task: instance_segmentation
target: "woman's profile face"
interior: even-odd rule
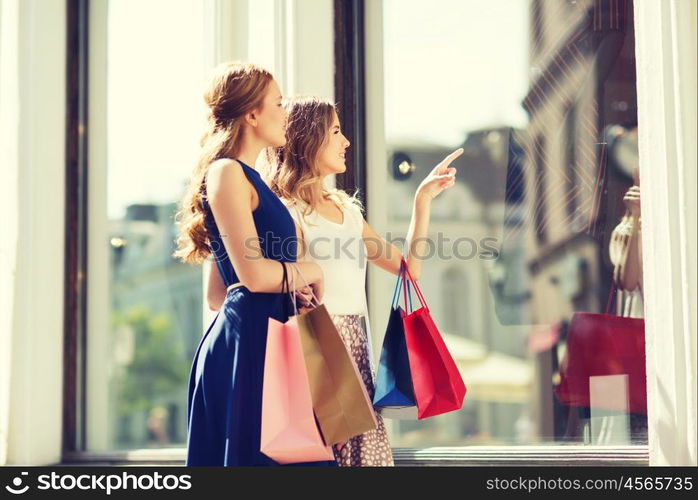
[[[265,142],[267,146],[280,147],[286,144],[286,136],[285,132],[287,119],[287,112],[282,103],[282,95],[276,80],[271,80],[267,88],[265,96],[259,109],[255,112],[256,122],[255,132],[261,141]]]
[[[345,153],[350,144],[346,137],[342,134],[337,113],[333,110],[333,119],[327,136],[317,155],[317,165],[322,176],[340,173],[346,172]]]

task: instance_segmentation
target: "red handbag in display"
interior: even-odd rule
[[[560,382],[553,390],[559,402],[570,406],[596,408],[605,410],[626,411],[638,414],[647,414],[646,369],[644,319],[623,317],[609,313],[613,288],[604,314],[582,312],[574,313],[568,328],[567,349],[560,366]],[[598,398],[591,398],[590,383],[591,378],[612,375],[627,375],[627,394]]]

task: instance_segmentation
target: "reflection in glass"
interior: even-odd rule
[[[642,349],[633,351],[630,364],[622,364],[612,331],[601,346],[584,344],[578,349],[604,349],[614,368],[594,372],[587,365],[580,372],[585,379],[584,404],[571,404],[556,391],[568,351],[571,321],[576,313],[604,313],[616,267],[609,256],[610,236],[620,221],[639,224],[639,213],[633,215],[626,192],[640,181],[632,176],[637,164],[637,118],[632,1],[628,0],[497,0],[492,2],[444,0],[427,9],[417,0],[384,0],[383,9],[384,108],[385,134],[389,203],[371,210],[387,210],[387,229],[396,240],[407,233],[412,196],[423,177],[445,154],[460,146],[466,151],[457,165],[457,185],[440,196],[432,206],[430,237],[447,241],[426,262],[420,283],[426,296],[440,299],[432,312],[469,388],[463,410],[423,421],[392,421],[392,445],[398,447],[557,443],[646,443],[646,417],[632,371],[644,362],[644,329],[639,318],[628,342]],[[612,316],[642,317],[641,286],[631,281],[608,310]],[[603,410],[601,402],[616,397],[624,379],[629,392],[627,409]],[[494,254],[487,251],[487,238],[491,238]]]

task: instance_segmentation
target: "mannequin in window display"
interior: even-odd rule
[[[612,232],[609,244],[609,254],[613,269],[613,280],[618,289],[617,298],[617,315],[622,316],[639,318],[643,317],[642,230],[641,223],[640,188],[639,169],[636,163],[632,170],[633,185],[626,192],[623,199],[626,211]],[[628,413],[629,436],[632,442],[646,442],[647,436],[647,418],[646,414]],[[591,417],[589,408],[578,408],[577,411],[570,412],[567,420],[565,434],[568,438],[577,435],[579,424],[583,421]],[[637,161],[637,150],[633,149],[632,156]],[[636,133],[636,129],[630,133]]]
[[[637,166],[633,170],[633,180],[634,184],[626,193],[623,200],[626,207],[626,212],[612,233],[609,246],[610,259],[613,264],[613,279],[618,288],[622,293],[618,293],[618,314],[623,316],[636,317],[643,317],[643,302],[642,242],[639,170]]]
[[[626,207],[626,212],[611,234],[609,248],[610,258],[613,265],[613,280],[618,289],[617,299],[617,315],[631,317],[644,317],[643,304],[642,238],[639,169],[637,165],[632,170],[633,183],[624,196],[623,201]],[[647,433],[647,416],[642,414],[629,413],[630,435],[635,439],[646,439]]]

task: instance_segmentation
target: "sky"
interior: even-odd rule
[[[109,2],[108,67],[108,214],[110,218],[122,216],[125,205],[136,202],[171,202],[178,199],[183,190],[183,183],[195,164],[198,151],[198,141],[204,129],[203,87],[206,71],[204,64],[203,1],[183,0],[119,0]]]
[[[524,126],[527,118],[520,104],[527,89],[528,61],[528,2],[516,0],[384,0],[383,35],[385,114],[385,132],[389,143],[424,141],[448,147],[461,144],[468,130],[500,125]],[[204,126],[203,90],[205,81],[204,2],[192,0],[120,0],[109,2],[108,65],[108,213],[110,218],[122,217],[126,205],[137,202],[165,203],[179,199],[186,179],[195,164],[198,151],[198,141]]]
[[[468,130],[500,125],[525,126],[528,117],[520,104],[528,88],[528,2],[519,0],[384,0],[384,42],[385,118],[386,136],[389,142],[421,140],[449,147],[461,144]]]

